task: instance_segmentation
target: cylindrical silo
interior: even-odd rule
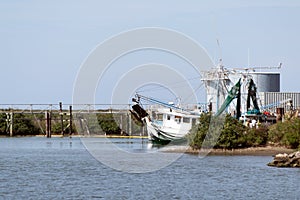
[[[254,83],[256,84],[257,90],[259,92],[280,92],[280,73],[274,72],[251,72],[250,75],[252,75]]]

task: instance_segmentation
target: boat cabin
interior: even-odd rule
[[[196,124],[199,118],[200,114],[196,114],[194,115],[187,112],[180,112],[170,109],[165,109],[167,108],[163,109],[158,109],[158,110],[157,114],[156,112],[155,123],[163,127],[168,128],[177,129],[181,129],[190,130],[192,126]]]

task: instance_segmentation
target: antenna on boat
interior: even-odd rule
[[[219,63],[221,67],[222,64],[222,51],[219,40],[220,39],[216,38],[217,46],[218,44],[219,54],[220,58],[219,59]]]
[[[218,33],[218,26],[216,20],[214,16],[212,16],[212,27],[213,31],[215,34],[216,41],[217,43],[217,47],[219,52],[215,54],[219,54],[220,55],[216,55],[215,62],[217,62],[217,61],[219,62],[214,64],[221,66],[222,64],[222,51],[219,40]],[[218,58],[219,56],[219,60]]]

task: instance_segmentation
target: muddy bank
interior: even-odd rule
[[[291,149],[283,147],[265,146],[267,147],[255,147],[239,149],[228,150],[222,149],[214,149],[210,150],[208,149],[200,150],[196,150],[189,147],[177,146],[179,147],[174,146],[174,147],[167,148],[164,150],[165,152],[186,153],[190,154],[207,155],[227,155],[232,156],[237,155],[260,156],[274,156],[280,153],[285,153],[289,154],[296,151],[294,150],[296,149]]]

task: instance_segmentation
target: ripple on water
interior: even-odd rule
[[[132,174],[116,171],[107,167],[96,160],[86,151],[78,138],[54,138],[50,139],[44,138],[0,138],[0,197],[6,199],[113,199],[222,199],[300,199],[299,181],[300,177],[300,169],[274,168],[265,166],[273,158],[266,156],[211,156],[203,158],[193,155],[184,155],[169,166],[158,171],[142,174]],[[130,151],[141,152],[147,152],[147,145],[142,144],[140,140],[136,140],[119,144],[123,141],[118,140],[118,144]]]

